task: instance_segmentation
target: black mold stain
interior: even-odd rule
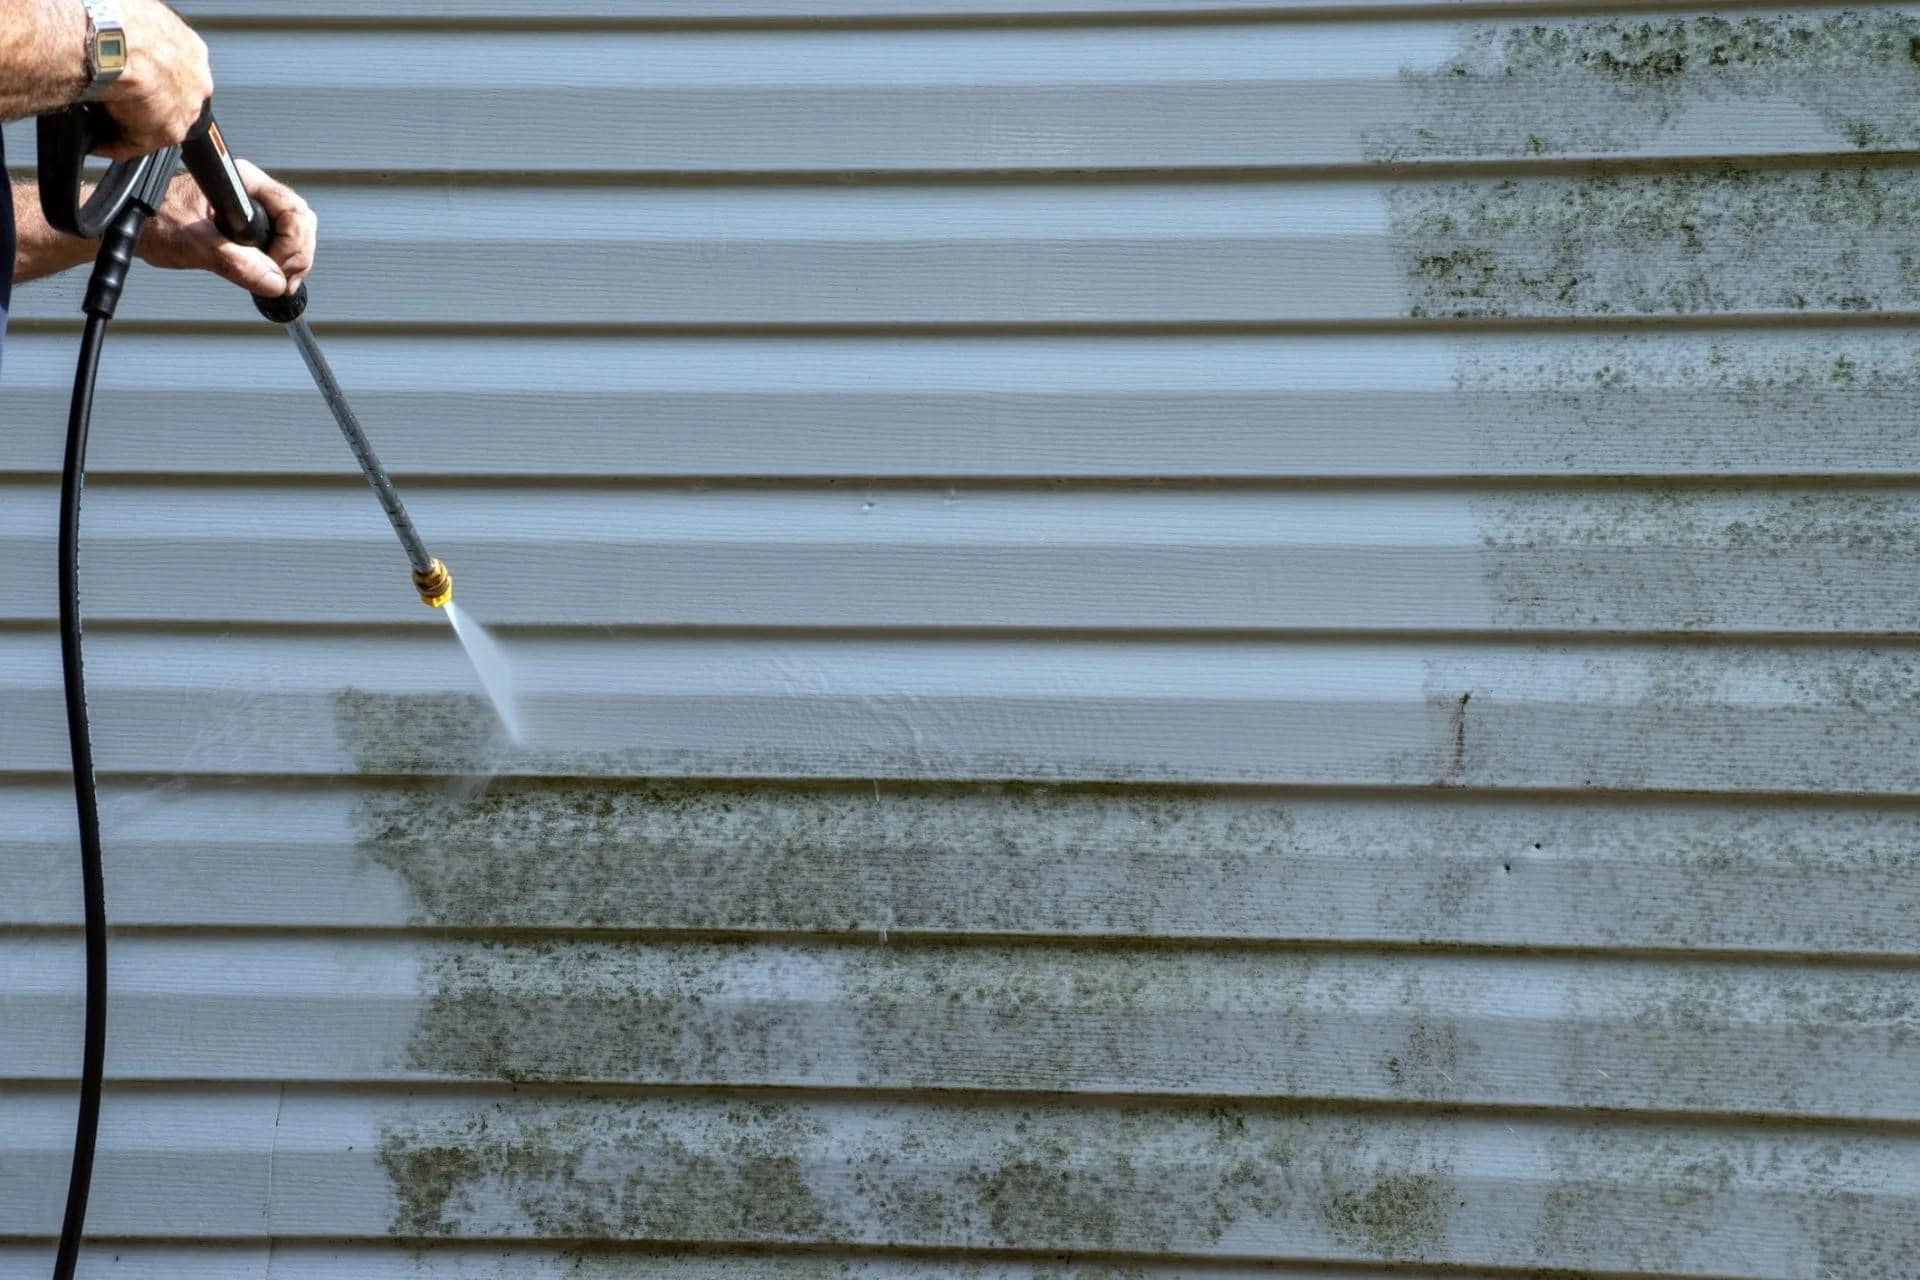
[[[1512,626],[1627,630],[1910,633],[1920,629],[1920,570],[1913,553],[1920,544],[1920,497],[1908,491],[1835,488],[1796,491],[1770,487],[1492,493],[1472,500],[1476,523],[1481,531],[1483,575],[1500,623]]]
[[[802,1038],[806,1028],[749,1006],[715,1008],[711,999],[725,988],[718,974],[731,949],[697,946],[662,949],[633,944],[543,941],[531,943],[448,944],[435,949],[423,976],[425,1008],[408,1050],[408,1065],[432,1073],[509,1081],[729,1081],[804,1076],[811,1070],[815,1047]]]
[[[957,1176],[957,1199],[966,1204],[967,1229],[1002,1247],[1027,1242],[1051,1242],[1103,1249],[1162,1252],[1199,1244],[1214,1246],[1241,1220],[1281,1212],[1293,1195],[1286,1171],[1294,1156],[1285,1142],[1270,1143],[1265,1150],[1231,1150],[1249,1144],[1245,1118],[1223,1107],[1211,1111],[1224,1148],[1203,1166],[1175,1180],[1166,1169],[1148,1166],[1142,1149],[1154,1137],[1151,1113],[1123,1111],[1097,1144],[1086,1143],[1082,1135],[1051,1127],[1024,1133],[997,1146]],[[1168,1207],[1170,1193],[1181,1207],[1172,1213],[1147,1208],[1155,1204]]]
[[[800,1110],[772,1104],[738,1103],[718,1111],[667,1104],[647,1108],[592,1101],[559,1105],[517,1098],[487,1107],[445,1115],[424,1124],[390,1124],[383,1131],[378,1152],[398,1199],[390,1229],[395,1236],[530,1235],[548,1239],[779,1240],[831,1239],[847,1232],[817,1200],[801,1169],[801,1150],[825,1133],[820,1120]],[[689,1117],[705,1123],[690,1130],[676,1123]]]
[[[1431,660],[1427,677],[1434,703],[1469,681],[1479,681],[1488,697],[1483,710],[1476,689],[1476,755],[1471,776],[1511,786],[1619,791],[1650,790],[1910,794],[1920,788],[1913,715],[1920,707],[1920,653],[1903,645],[1820,649],[1789,646],[1712,646],[1672,643],[1620,652],[1597,648],[1524,655],[1495,683],[1482,664]]]
[[[1518,180],[1405,183],[1388,189],[1390,232],[1404,263],[1411,317],[1473,318],[1900,311],[1920,309],[1920,173],[1909,168],[1770,172],[1722,169],[1711,171]]]
[[[662,1250],[643,1246],[602,1245],[535,1254],[540,1270],[529,1270],[529,1250],[503,1250],[485,1280],[524,1280],[531,1275],[546,1277],[563,1275],[572,1280],[1174,1280],[1174,1272],[1160,1269],[1075,1263],[1068,1259],[1050,1263],[990,1262],[986,1263],[924,1262],[897,1259],[849,1261],[833,1256],[807,1253],[759,1254],[724,1248]],[[462,1270],[459,1275],[481,1280],[479,1273]]]
[[[498,719],[487,700],[477,695],[398,695],[348,689],[336,695],[334,713],[341,740],[349,747],[356,770],[368,774],[454,774],[485,775],[508,758],[509,748]]]
[[[1396,940],[1914,953],[1920,950],[1920,819],[1903,809],[1754,808],[1739,801],[1678,807],[1635,800],[1532,806],[1450,791],[1369,802],[1165,788],[509,778],[466,793],[428,782],[370,786],[353,817],[359,851],[406,884],[420,924],[442,928],[736,931],[835,934],[998,934],[1082,937]],[[1634,704],[1672,705],[1677,732],[1706,767],[1717,726],[1700,722],[1726,680],[1814,701],[1797,714],[1836,722],[1826,746],[1834,773],[1880,781],[1912,756],[1904,708],[1920,705],[1920,678],[1900,651],[1822,656],[1789,650],[1717,650],[1595,668],[1625,685],[1588,710],[1600,738],[1570,761],[1520,762],[1533,773],[1559,762],[1559,779],[1607,781],[1620,759],[1644,761],[1652,742],[1621,744],[1615,717],[1643,738],[1659,729]],[[345,694],[342,728],[355,755],[382,760],[425,750],[412,735],[408,698]],[[1406,777],[1433,779],[1450,754],[1449,724],[1460,692],[1487,673],[1435,673],[1432,745],[1407,762]],[[1500,717],[1538,714],[1475,690],[1477,769],[1501,762]],[[1543,841],[1551,856],[1529,862],[1529,895],[1516,897],[1500,862]],[[1776,776],[1792,763],[1776,750],[1767,758]],[[1581,910],[1541,912],[1564,895]]]
[[[1332,1184],[1320,1199],[1320,1213],[1336,1237],[1381,1259],[1420,1260],[1443,1251],[1450,1217],[1452,1189],[1444,1170],[1415,1173],[1398,1172],[1384,1163],[1365,1186]]]
[[[1395,960],[1079,948],[877,946],[546,942],[437,945],[430,954],[425,1011],[409,1049],[408,1066],[434,1075],[519,1082],[918,1089],[1165,1095],[1194,1094],[1686,1108],[1709,1113],[1856,1114],[1865,1081],[1894,1075],[1905,1047],[1920,1040],[1920,988],[1900,969],[1814,971],[1707,965],[1595,971],[1596,984],[1564,986],[1562,1013],[1515,1023],[1526,1064],[1509,1067],[1469,1037],[1492,997],[1487,969]],[[1330,1072],[1326,1053],[1388,1045],[1371,1072],[1360,1062]],[[1902,1115],[1908,1100],[1888,1096],[1869,1113]],[[1559,985],[1573,975],[1565,968],[1540,980]]]
[[[1912,1142],[1903,1134],[1787,1133],[1755,1126],[1705,1130],[1621,1121],[1580,1125],[1532,1120],[1513,1138],[1515,1154],[1539,1153],[1506,1182],[1487,1164],[1471,1179],[1458,1174],[1464,1148],[1496,1142],[1444,1116],[1422,1119],[1202,1105],[1161,1107],[808,1104],[517,1096],[491,1104],[438,1104],[384,1124],[380,1152],[394,1178],[396,1235],[800,1244],[854,1242],[918,1248],[999,1248],[1097,1252],[1240,1252],[1282,1238],[1301,1256],[1541,1268],[1584,1262],[1601,1270],[1655,1274],[1704,1271],[1744,1244],[1765,1237],[1758,1259],[1779,1269],[1815,1255],[1841,1275],[1897,1275],[1920,1247],[1920,1222],[1895,1189]],[[1485,1214],[1485,1226],[1454,1239],[1467,1214]],[[1780,1216],[1755,1237],[1761,1215]]]
[[[1141,935],[1154,932],[1162,900],[1218,900],[1225,923],[1243,917],[1249,904],[1233,902],[1236,889],[1276,875],[1291,850],[1289,810],[1274,802],[1221,803],[1196,795],[1072,788],[513,780],[466,797],[430,787],[395,787],[371,793],[356,818],[361,850],[405,879],[427,924],[483,927],[750,929],[842,933],[992,931]]]
[[[1651,1080],[1680,1107],[1707,1111],[1725,1104],[1727,1078],[1737,1076],[1745,1109],[1801,1114],[1835,1112],[1835,1083],[1858,1079],[1866,1061],[1898,1065],[1920,1041],[1920,986],[1910,970],[1705,965],[1664,967],[1644,973],[1617,1007],[1602,1007],[1595,993],[1575,987],[1556,1033],[1564,1096],[1585,1106],[1626,1108],[1641,1105]],[[1866,1103],[1873,1115],[1903,1111],[1906,1106],[1890,1097]],[[1631,1062],[1630,1073],[1619,1070],[1622,1057]]]
[[[1455,386],[1484,414],[1503,425],[1480,430],[1484,449],[1522,454],[1516,462],[1547,475],[1703,474],[1765,476],[1875,472],[1891,476],[1920,473],[1920,437],[1901,425],[1920,417],[1920,346],[1906,333],[1797,328],[1789,335],[1612,334],[1538,338],[1505,334],[1496,342],[1463,344],[1456,358]]]
[[[1385,1066],[1387,1079],[1399,1096],[1432,1101],[1450,1101],[1474,1092],[1476,1082],[1461,1083],[1466,1074],[1462,1062],[1465,1047],[1458,1024],[1419,1013],[1425,995],[1410,973],[1404,985],[1404,997],[1416,1018],[1399,1052],[1388,1057]]]
[[[1318,958],[1078,949],[1047,951],[982,947],[822,947],[546,941],[530,943],[442,943],[432,951],[424,978],[425,1011],[408,1048],[408,1066],[435,1075],[514,1081],[1011,1089],[1033,1092],[1188,1093],[1237,1089],[1258,1080],[1268,1094],[1296,1093],[1295,1068],[1311,1050],[1311,1028],[1329,1026],[1346,1003],[1345,990],[1312,985]],[[1167,1048],[1170,1039],[1206,1061],[1193,1066]]]
[[[1727,1255],[1702,1244],[1726,1232],[1730,1212],[1744,1201],[1749,1221],[1762,1230],[1760,1214],[1751,1207],[1755,1180],[1794,1186],[1795,1198],[1768,1209],[1804,1244],[1793,1251],[1790,1269],[1813,1276],[1906,1277],[1920,1251],[1920,1222],[1909,1200],[1896,1193],[1866,1194],[1857,1189],[1867,1169],[1881,1159],[1903,1159],[1892,1145],[1874,1137],[1841,1137],[1776,1147],[1744,1138],[1703,1145],[1667,1125],[1626,1123],[1560,1135],[1547,1143],[1550,1169],[1531,1245],[1540,1260],[1574,1257],[1605,1259],[1601,1271],[1667,1271],[1724,1269]],[[1635,1224],[1635,1231],[1620,1232],[1622,1222]]]
[[[356,771],[369,774],[486,778],[501,774],[538,777],[697,778],[881,778],[907,781],[961,778],[1007,781],[1010,785],[1127,783],[1164,788],[1183,780],[1184,768],[1090,756],[964,750],[941,751],[919,746],[893,751],[856,744],[815,753],[771,750],[752,740],[691,750],[662,747],[586,749],[517,746],[509,741],[486,700],[476,695],[398,695],[349,688],[335,695],[334,717],[339,737],[350,749]],[[1036,717],[1050,713],[1044,704],[1034,707]]]
[[[1704,108],[1774,119],[1763,108],[1790,103],[1820,118],[1837,149],[1877,151],[1920,148],[1920,19],[1893,9],[1821,13],[1627,18],[1472,27],[1457,55],[1442,66],[1401,73],[1414,110],[1414,124],[1381,132],[1369,141],[1378,161],[1616,155],[1657,148],[1690,112]]]
[[[1300,1113],[1200,1105],[1155,1107],[816,1105],[522,1096],[387,1123],[379,1147],[397,1196],[392,1233],[421,1239],[447,1235],[750,1243],[767,1241],[1115,1252],[1162,1252],[1225,1247],[1236,1230],[1282,1224],[1354,1254],[1415,1258],[1444,1245],[1440,1208],[1456,1195],[1444,1168],[1411,1141],[1384,1158],[1366,1129]]]

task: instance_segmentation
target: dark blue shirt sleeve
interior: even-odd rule
[[[0,138],[0,359],[3,359],[6,323],[16,252],[11,183],[5,177],[5,161],[4,140]]]

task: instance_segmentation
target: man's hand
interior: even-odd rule
[[[202,39],[159,0],[120,0],[119,15],[127,36],[129,60],[126,69],[99,99],[121,128],[121,137],[100,152],[111,159],[131,159],[182,141],[199,118],[214,89],[207,48]]]
[[[274,234],[266,252],[226,241],[213,223],[211,208],[190,177],[183,174],[174,179],[163,207],[147,222],[138,247],[139,256],[151,265],[164,268],[208,270],[258,295],[279,296],[296,289],[313,267],[318,219],[298,193],[271,178],[247,160],[236,161],[248,194],[269,214]]]
[[[255,293],[277,296],[297,288],[314,265],[318,220],[303,198],[244,159],[235,161],[249,194],[268,213],[274,234],[266,252],[229,243],[211,221],[211,209],[189,175],[182,173],[173,180],[163,207],[146,222],[137,250],[143,261],[164,268],[208,270]],[[98,242],[78,239],[54,231],[42,218],[34,185],[25,182],[14,186],[13,196],[18,219],[18,260],[15,281],[24,282],[81,265],[93,258]]]

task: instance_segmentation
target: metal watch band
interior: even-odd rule
[[[82,0],[89,24],[86,43],[86,69],[90,81],[81,100],[94,100],[117,80],[124,69],[126,52],[124,31],[108,0]],[[100,43],[103,37],[120,41],[120,56],[113,65],[104,65],[100,53]]]

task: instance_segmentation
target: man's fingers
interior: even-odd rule
[[[148,100],[124,100],[104,104],[119,130],[119,135],[109,144],[99,148],[96,153],[111,160],[134,159],[182,141],[198,121],[198,111],[187,113],[165,110]]]
[[[96,154],[113,161],[132,160],[149,154],[169,144],[163,137],[145,129],[138,130],[128,129],[124,125],[110,143],[97,148]]]
[[[275,233],[267,251],[279,265],[291,287],[298,285],[312,268],[317,240],[317,216],[297,192],[276,180],[248,160],[238,161],[242,179],[250,195],[269,213]]]
[[[279,297],[288,290],[287,278],[273,260],[257,249],[228,242],[215,231],[212,236],[215,241],[213,269],[223,278],[253,293]]]
[[[292,282],[296,283],[312,269],[317,241],[317,216],[300,200],[296,207],[284,207],[273,213],[274,236],[268,250]]]
[[[284,216],[287,222],[276,220],[275,256],[292,287],[297,287],[312,269],[317,241],[317,219],[310,209],[304,209]]]
[[[283,296],[297,286],[312,266],[317,223],[312,211],[298,195],[242,159],[238,165],[249,195],[270,216],[275,234],[266,251],[227,242],[214,224],[206,199],[184,175],[170,188],[165,207],[148,225],[140,247],[143,259],[163,267],[207,270],[257,295]]]

